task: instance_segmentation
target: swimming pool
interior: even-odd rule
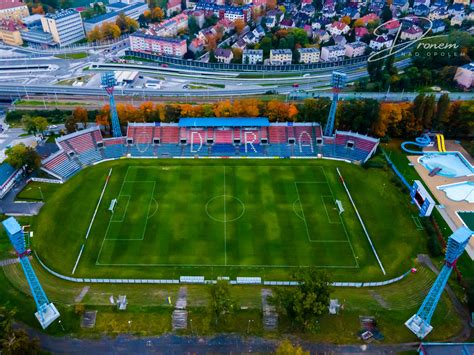
[[[474,182],[466,181],[462,182],[453,184],[438,186],[437,189],[445,192],[448,198],[454,201],[466,201],[470,203],[474,203]]]
[[[422,165],[428,170],[431,171],[436,168],[440,168],[441,169],[437,174],[441,176],[452,178],[457,177],[468,176],[474,174],[474,168],[460,153],[456,152],[448,152],[446,153],[428,153],[419,158],[418,162]]]

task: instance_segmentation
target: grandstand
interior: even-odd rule
[[[56,140],[60,150],[43,161],[43,170],[63,180],[67,179],[84,167],[106,159],[117,159],[123,157],[149,157],[153,158],[166,157],[274,157],[286,158],[297,157],[338,159],[361,163],[365,162],[375,153],[379,140],[368,136],[346,131],[336,131],[333,137],[322,136],[322,129],[320,123],[295,123],[291,122],[271,123],[265,118],[183,118],[177,123],[128,123],[127,137],[103,138],[99,127],[93,127],[61,137]]]

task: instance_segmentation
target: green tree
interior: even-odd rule
[[[189,36],[192,37],[197,33],[198,33],[200,29],[197,22],[195,17],[194,16],[190,16],[188,20],[188,26]]]
[[[298,282],[298,286],[290,288],[278,289],[275,296],[272,300],[279,311],[285,314],[306,330],[313,331],[317,329],[319,317],[328,311],[331,289],[329,275],[324,271],[311,267],[309,268],[303,268],[299,269],[293,274],[292,279]]]
[[[35,149],[29,146],[25,146],[24,144],[19,144],[14,146],[7,149],[6,152],[7,157],[6,162],[12,166],[17,169],[24,167],[26,167],[26,170],[31,171],[35,170],[39,168],[41,164],[41,159]]]
[[[391,20],[393,16],[390,8],[386,3],[383,8],[382,10],[381,17],[382,22],[387,22]]]
[[[65,123],[64,123],[67,134],[69,134],[77,131],[77,123],[73,116],[69,116],[65,121]]]
[[[418,94],[414,100],[413,105],[413,112],[415,119],[419,122],[423,122],[423,118],[425,107],[425,95],[423,94]]]
[[[263,50],[263,53],[264,57],[268,57],[273,45],[272,44],[272,39],[269,37],[265,36],[260,43],[260,44],[259,48]]]
[[[210,301],[208,306],[209,312],[217,325],[223,316],[232,312],[234,307],[234,303],[231,297],[230,292],[230,287],[228,282],[223,280],[218,280],[217,283],[211,285],[209,288]]]
[[[310,351],[305,351],[301,346],[293,345],[288,339],[285,340],[281,342],[276,350],[276,355],[310,355]]]
[[[22,116],[21,121],[23,127],[25,131],[26,131],[30,134],[36,133],[36,128],[34,124],[33,120],[31,116],[27,114],[26,114]]]
[[[447,120],[449,113],[450,101],[449,96],[448,94],[444,94],[439,97],[437,105],[436,114],[433,121],[433,127],[436,129],[442,129],[444,124]]]
[[[48,127],[48,122],[46,118],[39,116],[37,116],[32,119],[35,129],[36,133],[37,132],[43,133]]]
[[[432,120],[435,113],[435,107],[436,107],[434,95],[430,95],[425,98],[425,103],[423,113],[423,127],[426,129],[431,129],[432,125]]]

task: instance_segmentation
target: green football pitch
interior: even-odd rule
[[[290,272],[300,266],[313,266],[329,269],[337,275],[365,279],[384,278],[335,168],[341,170],[387,271],[394,276],[408,269],[417,246],[422,246],[423,231],[418,230],[412,216],[416,213],[409,204],[408,198],[389,182],[389,171],[369,170],[342,162],[296,160],[120,160],[85,169],[57,190],[46,204],[35,222],[34,247],[41,259],[54,270],[70,276],[82,245],[84,249],[74,275],[82,277],[174,278],[180,275],[231,276],[262,276],[268,278],[287,278]],[[112,172],[100,205],[99,198],[110,168]],[[108,209],[115,198],[116,202],[113,212]],[[341,213],[336,200],[345,211]],[[90,235],[84,239],[90,225]],[[92,218],[98,205],[97,215]]]

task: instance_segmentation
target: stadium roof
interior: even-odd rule
[[[232,118],[181,118],[179,121],[179,127],[264,127],[269,126],[269,122],[268,118],[244,118],[234,117]]]
[[[2,163],[0,166],[0,187],[4,185],[5,183],[9,181],[12,176],[16,171],[18,169],[13,168],[10,164],[6,163]]]

